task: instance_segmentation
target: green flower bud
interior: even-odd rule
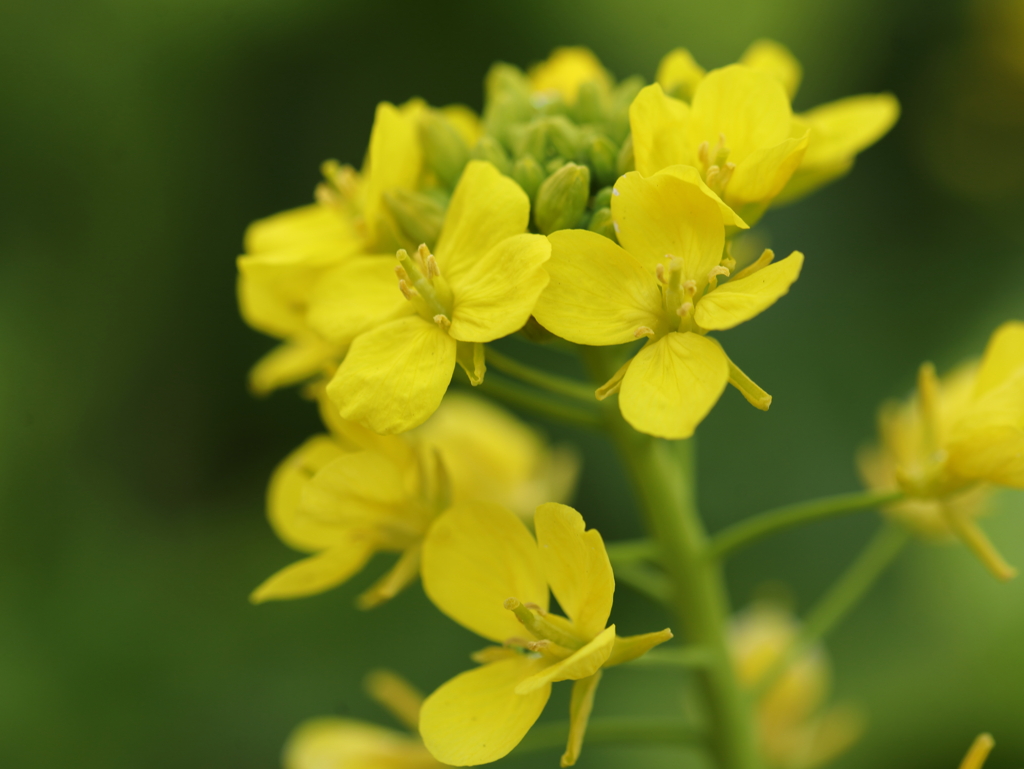
[[[391,214],[399,231],[408,243],[418,244],[425,243],[431,250],[435,244],[443,223],[446,207],[436,197],[423,193],[399,189],[383,193],[383,197],[386,207]]]
[[[578,91],[577,100],[574,110],[574,117],[579,124],[602,123],[606,116],[606,95],[596,81],[588,81],[581,84]]]
[[[590,182],[590,173],[588,167],[569,162],[544,181],[538,190],[534,214],[535,223],[541,233],[546,234],[575,226],[580,219],[585,209],[589,198]]]
[[[597,233],[617,242],[616,234],[614,228],[610,208],[604,207],[596,210],[590,220],[587,228],[591,231]]]
[[[635,162],[632,138],[631,134],[627,136],[620,149],[617,160],[617,171],[619,176],[635,170]]]
[[[553,174],[568,162],[563,157],[557,157],[550,160],[545,164],[544,168],[547,176]]]
[[[590,140],[588,151],[590,165],[594,171],[597,183],[604,186],[613,184],[618,177],[618,158],[619,148],[607,137],[599,134]]]
[[[532,103],[529,82],[524,74],[516,67],[503,63],[497,63],[491,67],[485,81],[485,90],[486,96],[483,120],[486,132],[509,144],[510,128],[530,120],[537,111]]]
[[[547,128],[547,135],[549,146],[556,153],[564,158],[581,159],[581,139],[580,130],[565,117],[559,115],[546,118]]]
[[[548,158],[548,125],[545,118],[537,118],[524,125],[510,127],[510,133],[513,149],[516,157],[532,156],[539,163],[543,164]]]
[[[613,189],[611,186],[606,186],[599,190],[595,195],[592,202],[592,207],[595,211],[601,208],[610,208]]]
[[[530,155],[525,155],[515,161],[512,171],[512,177],[528,195],[532,203],[536,198],[537,193],[545,177],[544,170],[537,161]]]
[[[472,158],[490,162],[503,174],[507,176],[511,175],[512,164],[510,158],[502,145],[493,136],[483,135],[478,141],[471,153]]]
[[[434,171],[443,185],[450,189],[454,188],[469,158],[469,150],[462,138],[453,126],[441,115],[434,111],[429,111],[420,121],[420,134],[423,145],[425,162],[430,169]]]
[[[610,109],[605,127],[609,137],[614,141],[621,144],[625,139],[630,130],[629,117],[629,108],[636,96],[646,83],[641,76],[634,76],[624,80],[618,84],[612,92]]]

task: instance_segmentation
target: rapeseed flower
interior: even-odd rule
[[[574,453],[563,447],[549,447],[540,435],[504,409],[470,394],[452,394],[433,417],[418,430],[403,436],[382,436],[340,417],[319,386],[315,388],[323,418],[331,433],[311,437],[276,468],[268,489],[268,518],[276,534],[287,546],[312,555],[289,566],[269,578],[252,594],[255,602],[303,597],[330,590],[360,571],[375,552],[395,552],[401,555],[391,571],[359,598],[359,606],[367,609],[391,598],[418,575],[421,540],[434,517],[453,502],[482,501],[500,503],[527,517],[542,500],[564,501],[572,493],[580,464]]]
[[[365,293],[368,305],[380,298],[386,308],[373,327],[356,336],[327,390],[342,415],[379,433],[404,432],[424,422],[436,410],[449,385],[457,361],[475,384],[484,377],[483,344],[517,331],[526,323],[548,279],[543,267],[551,252],[545,237],[526,233],[531,204],[522,189],[486,161],[469,162],[454,194],[434,253],[422,245],[412,258],[403,250],[398,251],[397,280],[391,276],[393,294],[407,300],[393,319],[385,320],[392,311],[390,301],[378,290],[383,274],[371,273],[338,299],[340,313],[348,312],[344,302]]]
[[[786,293],[798,276],[804,259],[798,251],[774,265],[769,251],[722,286],[718,281],[731,273],[722,261],[726,225],[746,226],[695,178],[691,168],[669,168],[645,179],[635,172],[624,175],[614,186],[611,209],[620,246],[607,238],[584,230],[564,230],[551,234],[552,257],[546,268],[552,279],[536,306],[535,317],[549,331],[575,343],[596,346],[621,345],[646,336],[647,344],[596,393],[600,400],[617,391],[622,417],[640,432],[672,439],[688,438],[717,401],[728,382],[734,384],[755,407],[767,409],[772,399],[734,364],[708,332],[729,329],[759,314]]]
[[[547,59],[531,67],[527,74],[531,90],[536,100],[542,102],[560,99],[570,106],[576,104],[581,86],[591,83],[601,94],[607,94],[612,88],[613,80],[594,53],[585,47],[561,47],[555,49]]]
[[[924,534],[959,537],[999,579],[1011,579],[1017,571],[1007,564],[973,519],[982,512],[987,494],[992,485],[1024,489],[1024,323],[1014,321],[1003,324],[992,336],[981,362],[964,365],[940,381],[932,364],[924,363],[919,372],[917,394],[905,403],[885,403],[879,414],[880,445],[864,451],[860,457],[861,472],[871,487],[880,490],[904,490],[909,499],[886,510]]]
[[[849,748],[862,732],[861,718],[849,708],[838,706],[823,709],[830,685],[830,667],[822,648],[816,646],[807,650],[791,662],[764,694],[757,707],[756,715],[759,738],[765,760],[772,769],[814,769],[827,763]],[[773,670],[798,637],[799,625],[787,611],[770,604],[758,602],[734,617],[729,636],[730,647],[740,682],[749,689],[756,689],[763,677]]]
[[[607,623],[612,606],[615,579],[599,532],[587,529],[580,514],[568,506],[551,503],[540,506],[535,513],[536,541],[520,518],[498,505],[458,504],[435,521],[423,547],[423,585],[428,596],[440,610],[460,624],[496,644],[473,656],[482,665],[448,681],[425,700],[419,729],[427,747],[436,759],[456,767],[494,762],[512,751],[536,721],[549,698],[553,681],[573,680],[569,739],[561,766],[573,765],[578,757],[602,669],[636,658],[673,636],[669,630],[638,636],[618,637]],[[568,617],[548,613],[549,587]]]
[[[300,726],[292,733],[284,750],[283,763],[285,769],[436,769],[445,766],[434,759],[414,734],[417,728],[422,697],[411,685],[392,672],[380,670],[368,674],[366,682],[366,690],[413,734],[349,718],[327,717],[311,719]]]

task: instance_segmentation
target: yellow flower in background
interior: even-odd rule
[[[555,49],[546,60],[531,67],[527,73],[531,89],[538,98],[550,100],[560,98],[567,104],[572,105],[576,102],[580,87],[585,83],[595,83],[601,93],[608,93],[613,85],[613,80],[594,53],[585,47],[561,47]]]
[[[781,192],[800,163],[809,141],[809,130],[796,131],[788,97],[783,88],[771,75],[742,65],[732,65],[706,74],[696,87],[691,105],[667,95],[657,82],[641,90],[629,110],[636,169],[643,176],[650,176],[667,167],[681,164],[696,168],[706,184],[747,222],[755,222],[774,198]]]
[[[551,332],[577,344],[597,346],[622,345],[644,336],[648,343],[596,393],[600,399],[618,391],[622,415],[637,431],[674,440],[689,437],[719,398],[727,383],[733,383],[756,408],[767,409],[772,399],[736,367],[708,332],[732,328],[764,311],[787,292],[802,268],[803,255],[798,252],[773,265],[771,251],[723,285],[718,281],[731,273],[722,263],[726,224],[743,226],[743,222],[697,182],[689,168],[670,168],[646,179],[633,171],[618,180],[612,196],[612,214],[620,245],[602,236],[584,230],[565,230],[551,234],[552,257],[546,268],[552,279],[534,309],[537,320]]]
[[[861,454],[860,467],[870,486],[882,490],[902,488],[912,501],[894,506],[890,512],[929,534],[951,533],[965,543],[999,579],[1009,579],[1017,573],[996,550],[973,519],[981,511],[988,485],[1024,489],[1024,323],[1014,321],[1003,324],[993,335],[979,364],[961,368],[940,381],[932,364],[923,364],[919,373],[917,394],[906,403],[887,403],[880,412],[880,445]]]
[[[637,636],[616,637],[614,625],[608,626],[615,579],[599,532],[586,529],[581,515],[570,507],[551,503],[540,506],[535,515],[536,541],[520,518],[500,506],[469,503],[453,507],[435,522],[424,545],[423,582],[426,593],[440,610],[463,626],[497,644],[473,655],[482,666],[456,676],[426,698],[419,727],[424,741],[435,758],[447,764],[461,766],[489,763],[507,755],[522,739],[540,715],[550,695],[552,682],[573,680],[570,732],[562,767],[574,764],[579,754],[602,669],[634,659],[673,636],[669,630]],[[568,617],[548,613],[549,587]]]
[[[392,713],[412,734],[353,719],[330,717],[312,719],[299,726],[291,735],[285,747],[283,759],[284,769],[435,769],[445,766],[434,759],[415,735],[423,696],[408,683],[392,672],[381,670],[370,673],[366,680],[366,687],[371,696]]]
[[[361,608],[370,608],[393,597],[418,575],[421,540],[434,517],[452,502],[487,501],[508,506],[525,517],[543,500],[565,501],[574,489],[579,463],[575,454],[566,447],[549,447],[538,433],[507,411],[476,396],[460,393],[449,395],[432,419],[415,432],[402,436],[381,436],[339,416],[320,386],[316,389],[321,414],[331,434],[313,436],[278,466],[268,488],[268,517],[274,531],[287,546],[312,555],[273,575],[252,594],[255,602],[303,597],[333,589],[361,570],[376,551],[401,553],[393,568],[358,599]]]
[[[356,337],[327,390],[344,418],[354,420],[379,433],[400,433],[421,424],[436,410],[448,388],[457,360],[475,384],[481,382],[485,371],[482,344],[513,333],[524,325],[548,279],[543,267],[551,252],[545,237],[526,233],[531,204],[522,189],[486,161],[472,161],[466,168],[455,191],[434,254],[422,245],[413,258],[401,250],[393,290],[407,299],[403,317],[384,322]],[[365,291],[377,294],[369,277],[355,286],[339,302]]]
[[[765,760],[772,769],[814,769],[827,763],[850,747],[862,733],[862,719],[851,709],[841,706],[823,708],[830,688],[830,668],[822,648],[815,647],[800,655],[781,673],[759,702],[756,714],[759,738]],[[755,689],[766,674],[773,669],[797,638],[800,627],[788,612],[772,604],[757,603],[737,614],[730,629],[730,648],[740,681],[746,688]]]
[[[899,117],[900,107],[898,100],[890,93],[853,95],[793,116],[791,135],[798,136],[809,131],[809,141],[799,165],[773,202],[777,205],[797,200],[849,172],[858,154],[878,141],[891,129]],[[791,101],[795,96],[802,78],[802,66],[786,47],[772,40],[762,39],[752,43],[740,58],[739,63],[773,78],[782,86]],[[667,94],[686,101],[693,99],[697,86],[705,76],[705,72],[686,49],[678,48],[666,55],[659,66],[656,81]]]
[[[984,733],[976,738],[960,765],[959,769],[982,769],[987,758],[995,745],[994,740],[990,734]]]

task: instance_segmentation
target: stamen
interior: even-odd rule
[[[644,326],[639,326],[634,333],[634,338],[640,338],[645,336],[649,337],[653,337],[655,332],[650,327]]]
[[[451,321],[446,315],[438,314],[433,317],[433,320],[442,330],[447,331],[451,326]]]
[[[656,276],[659,281],[664,284],[666,283],[665,272],[665,266],[660,263],[656,265]]]
[[[679,306],[676,311],[681,318],[686,318],[692,313],[694,306],[691,302],[686,302]]]
[[[719,265],[711,269],[708,274],[708,283],[710,291],[717,288],[717,279],[720,274],[727,277],[730,275],[730,271],[727,267]]]
[[[551,641],[547,639],[541,639],[534,641],[528,641],[526,644],[526,648],[531,651],[540,652],[551,646]]]
[[[576,650],[585,646],[584,642],[547,620],[537,615],[521,603],[518,599],[512,597],[505,600],[503,604],[504,608],[513,612],[526,629],[538,640],[545,640],[571,650]]]
[[[537,604],[532,602],[527,602],[523,604],[523,605],[542,616],[545,616],[547,613],[544,609]]]
[[[695,281],[691,279],[687,279],[683,284],[683,288],[684,292],[687,296],[692,297],[696,294],[697,287]]]
[[[411,300],[415,297],[419,296],[418,292],[407,283],[405,279],[399,279],[399,288],[404,297],[408,300]]]
[[[709,141],[702,141],[698,148],[698,158],[702,165],[707,169],[710,165],[709,160]]]
[[[428,279],[432,279],[441,275],[441,273],[434,254],[428,253],[425,260],[427,271],[427,275]]]

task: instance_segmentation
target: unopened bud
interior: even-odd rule
[[[509,139],[509,131],[511,127],[529,120],[536,113],[530,98],[531,89],[524,73],[514,66],[499,62],[492,66],[485,80],[486,99],[483,118],[487,133],[503,140]]]
[[[632,137],[631,133],[625,140],[620,148],[617,160],[617,173],[620,176],[635,170],[635,162]]]
[[[576,103],[573,111],[576,121],[581,124],[600,123],[604,121],[606,106],[606,91],[603,91],[598,82],[591,80],[581,84],[578,91]]]
[[[512,165],[508,155],[501,143],[491,136],[483,135],[470,153],[473,158],[490,162],[503,174],[507,176],[511,174]]]
[[[449,189],[453,189],[469,159],[469,149],[457,130],[440,114],[434,111],[430,111],[422,117],[420,124],[420,135],[423,146],[425,162],[430,169],[434,171],[441,183]]]
[[[588,153],[590,164],[593,169],[597,183],[604,186],[613,184],[618,177],[617,169],[619,148],[607,137],[599,134],[590,140],[588,148]]]
[[[567,163],[543,182],[538,190],[534,214],[535,222],[540,232],[546,234],[575,226],[580,219],[585,209],[589,198],[590,182],[590,173],[588,168],[574,163]]]
[[[613,191],[613,187],[607,186],[599,190],[594,196],[592,204],[592,208],[596,210],[602,208],[610,208]]]
[[[621,143],[629,133],[630,129],[629,116],[629,109],[639,91],[644,87],[645,83],[642,77],[634,76],[621,81],[613,90],[611,96],[611,105],[605,125],[605,129],[612,140]]]
[[[604,236],[616,242],[617,240],[611,213],[610,208],[605,207],[595,211],[588,225],[589,230]],[[658,267],[663,266],[659,264]]]
[[[544,170],[533,156],[527,155],[516,160],[512,170],[512,177],[527,194],[532,203],[535,200],[539,189],[545,177]]]
[[[551,159],[544,165],[544,169],[547,176],[549,176],[553,174],[566,164],[565,158],[559,156]]]
[[[540,163],[545,162],[548,156],[548,124],[545,118],[537,118],[525,124],[512,127],[510,131],[514,153],[518,157],[531,156]]]
[[[384,201],[398,228],[410,243],[426,243],[432,247],[436,241],[444,220],[445,208],[438,200],[426,194],[400,189],[395,189],[383,194]]]
[[[560,115],[556,115],[546,118],[547,126],[547,137],[551,148],[559,155],[565,158],[576,158],[579,154],[581,142],[580,130],[565,117]]]

